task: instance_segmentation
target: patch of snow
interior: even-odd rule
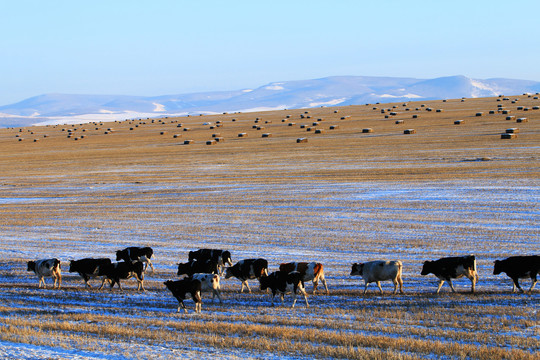
[[[338,98],[340,99],[336,99],[324,102],[313,102],[309,103],[309,107],[315,107],[319,106],[328,105],[330,106],[339,104],[347,100],[347,98]]]
[[[166,110],[165,111],[165,106],[163,104],[159,104],[159,103],[154,102],[152,103],[155,107],[153,111],[156,112],[165,112]]]
[[[379,95],[379,97],[384,98],[422,98],[424,97],[415,94],[409,93],[410,94],[399,95],[395,95],[387,94]],[[374,93],[373,95],[375,95]]]
[[[273,85],[266,86],[265,89],[270,90],[284,90],[284,87],[281,86],[277,84],[273,84]]]
[[[241,91],[245,93],[251,92],[254,90],[252,89],[245,89]]]

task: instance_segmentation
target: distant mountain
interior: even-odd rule
[[[112,95],[81,95],[49,94],[33,97],[17,103],[0,107],[0,126],[24,126],[33,124],[72,123],[95,121],[109,121],[132,118],[168,116],[206,113],[241,112],[276,109],[360,104],[380,102],[380,103],[468,97],[466,98],[496,96],[501,94],[514,95],[530,92],[540,92],[540,82],[508,79],[471,79],[464,76],[455,76],[432,79],[350,76],[335,76],[319,79],[275,82],[253,89],[157,96],[153,97]]]

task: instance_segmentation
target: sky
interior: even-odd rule
[[[493,0],[418,1],[394,0],[364,1],[275,0],[271,1],[175,0],[77,0],[0,0],[0,105],[11,104],[33,96],[51,93],[78,94],[113,94],[153,96],[208,91],[234,90],[259,87],[271,82],[312,79],[340,75],[381,76],[424,78],[463,75],[476,79],[508,78],[540,81],[539,21],[540,1],[534,0],[512,2]]]

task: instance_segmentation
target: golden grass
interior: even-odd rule
[[[510,102],[485,98],[407,104],[386,104],[328,108],[310,109],[311,119],[301,119],[304,110],[294,110],[167,119],[162,122],[147,120],[98,125],[54,126],[25,129],[0,129],[0,260],[1,336],[2,340],[95,351],[126,352],[133,358],[144,357],[127,351],[133,343],[152,346],[214,348],[264,357],[267,352],[302,358],[410,359],[415,358],[538,359],[539,344],[538,291],[531,295],[510,294],[509,279],[491,275],[493,259],[534,251],[538,246],[538,202],[540,111],[519,112]],[[234,261],[255,256],[267,257],[273,271],[281,261],[323,261],[331,295],[310,296],[310,308],[270,308],[267,294],[239,295],[240,282],[223,279],[225,306],[218,306],[205,297],[202,316],[175,314],[176,302],[163,288],[162,280],[175,277],[175,264],[187,259],[187,251],[201,247],[230,248]],[[87,256],[113,256],[116,249],[133,245],[154,246],[156,273],[146,275],[147,294],[136,294],[134,282],[124,282],[127,292],[84,290],[82,280],[68,272],[67,260]],[[466,280],[455,281],[459,294],[449,294],[447,286],[435,297],[435,278],[419,276],[423,260],[465,253],[476,253],[480,272],[479,294],[469,296],[470,283]],[[389,296],[390,284],[383,284],[386,293],[382,298],[373,288],[362,298],[360,278],[349,276],[351,262],[378,258],[399,259],[404,263],[405,296]],[[36,290],[37,278],[26,272],[25,260],[51,256],[63,259],[64,290]],[[487,115],[503,103],[517,117],[528,117],[530,122],[516,124],[501,114]],[[516,140],[500,140],[500,133],[513,126],[521,128]],[[264,138],[252,126],[258,116],[272,137]],[[326,130],[322,135],[300,128],[324,117],[317,127]],[[519,95],[519,105],[531,107],[539,101]],[[211,146],[204,145],[218,131],[225,140]],[[80,140],[67,139],[65,128],[86,136]],[[398,115],[385,119],[380,109],[394,107]],[[220,129],[211,129],[203,122],[222,122]],[[294,127],[280,120],[290,114]],[[192,130],[185,132],[176,126],[180,122]],[[308,137],[308,143],[295,143],[298,137]],[[107,343],[115,344],[110,350],[102,350]],[[402,135],[410,127],[416,134]],[[427,112],[427,106],[444,112]],[[183,145],[188,137],[196,142]],[[466,120],[457,127],[453,121]],[[115,132],[103,134],[111,126]]]

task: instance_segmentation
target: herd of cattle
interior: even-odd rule
[[[294,307],[298,290],[303,295],[307,306],[309,306],[304,285],[307,281],[313,281],[313,293],[315,295],[319,281],[324,285],[327,295],[328,291],[323,265],[319,263],[294,262],[281,264],[278,271],[268,274],[268,261],[263,258],[242,260],[233,265],[230,251],[225,250],[211,249],[201,249],[189,252],[188,262],[178,264],[177,275],[186,275],[182,280],[169,280],[163,283],[178,301],[178,312],[182,308],[187,312],[183,301],[189,294],[195,303],[195,312],[201,312],[201,292],[212,292],[212,302],[216,296],[221,304],[220,285],[220,277],[224,274],[225,279],[235,277],[241,281],[241,294],[245,287],[251,293],[248,280],[257,279],[260,284],[260,290],[272,291],[272,306],[276,294],[280,295],[282,305],[285,293],[292,293]],[[107,281],[112,289],[115,284],[122,290],[120,280],[135,278],[139,289],[145,291],[143,281],[147,265],[154,271],[152,262],[153,250],[149,247],[130,247],[116,252],[116,262],[112,262],[109,258],[88,258],[70,261],[69,272],[77,272],[84,280],[86,287],[90,287],[89,278],[102,277],[101,290]],[[471,292],[474,293],[478,277],[475,256],[448,257],[433,261],[425,261],[420,275],[434,274],[439,280],[437,294],[446,280],[454,293],[453,279],[467,277],[471,282]],[[369,283],[376,283],[382,295],[381,281],[391,280],[394,285],[394,295],[398,290],[403,294],[402,261],[379,261],[352,264],[351,275],[360,275],[365,281],[364,295]],[[518,289],[523,292],[518,279],[529,278],[533,281],[529,292],[534,289],[540,269],[540,255],[513,256],[503,260],[495,260],[493,274],[506,273],[513,281],[513,293]],[[32,271],[40,278],[38,287],[45,286],[45,277],[52,277],[54,281],[53,287],[60,288],[62,275],[60,261],[54,258],[28,262],[28,271]]]

